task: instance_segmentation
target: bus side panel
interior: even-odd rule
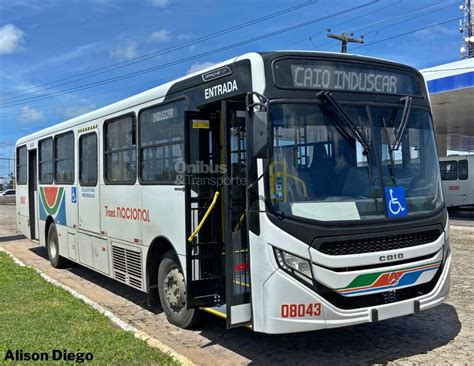
[[[185,234],[185,206],[184,191],[179,186],[157,185],[142,185],[143,203],[143,208],[150,213],[150,222],[143,222],[143,243],[149,246],[155,237],[162,236],[169,240],[174,247],[176,251],[181,257],[181,264],[185,274],[185,245],[186,241]]]
[[[142,200],[142,187],[137,184],[133,185],[101,185],[101,207],[102,229],[109,238],[116,238],[128,242],[137,244],[142,243],[142,233],[143,223],[150,223],[150,215],[149,211],[143,209]]]

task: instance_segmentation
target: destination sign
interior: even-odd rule
[[[389,67],[381,65],[371,65],[346,62],[334,62],[311,60],[299,60],[288,59],[277,61],[274,66],[275,79],[278,86],[287,88],[306,89],[311,89],[358,92],[365,92],[385,94],[418,95],[422,94],[419,80],[414,73],[409,71],[405,72]]]
[[[151,118],[151,122],[159,122],[159,121],[171,119],[177,116],[177,108],[175,107],[169,107],[171,108],[157,110],[157,111],[153,113]]]

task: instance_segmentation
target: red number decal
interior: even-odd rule
[[[290,317],[296,317],[297,314],[296,309],[296,304],[291,304],[290,307]]]
[[[318,316],[321,314],[321,304],[319,303],[315,303],[314,306],[314,311],[313,315]]]
[[[306,306],[303,304],[299,304],[298,307],[298,317],[304,317],[305,315],[305,310]]]
[[[307,316],[309,317],[314,316],[321,316],[321,303],[312,303],[310,304],[281,304],[281,317],[284,318],[301,318]]]

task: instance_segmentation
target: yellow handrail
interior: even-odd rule
[[[216,191],[214,195],[213,199],[209,207],[206,212],[201,221],[193,233],[189,236],[188,241],[190,242],[193,240],[200,230],[205,222],[211,211],[214,207],[217,201],[218,195],[219,197],[219,191]]]

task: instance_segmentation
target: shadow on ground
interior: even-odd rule
[[[5,236],[0,237],[0,243],[4,242],[8,242],[20,240],[27,238],[24,235],[20,234],[19,235],[15,235]]]
[[[250,360],[256,364],[265,364],[276,363],[285,365],[316,364],[346,364],[349,359],[351,364],[387,363],[394,360],[426,353],[448,343],[455,338],[460,331],[461,325],[455,308],[447,303],[418,314],[372,323],[343,328],[285,335],[270,335],[253,332],[246,328],[225,330],[225,321],[208,314],[203,314],[203,321],[194,329],[210,341],[204,347],[218,344]],[[159,306],[147,307],[145,294],[81,266],[73,266],[66,270],[138,305],[150,312],[150,316],[161,313],[163,309]],[[46,247],[35,247],[30,250],[37,255],[47,259]]]

